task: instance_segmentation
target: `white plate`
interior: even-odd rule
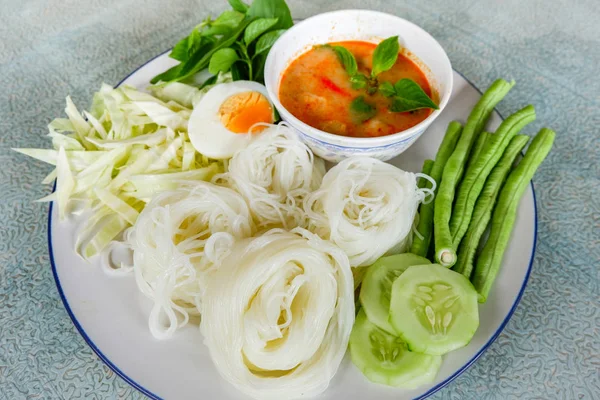
[[[77,220],[58,223],[57,212],[50,205],[49,232],[49,250],[55,280],[64,304],[77,329],[100,358],[122,378],[151,398],[178,399],[241,399],[245,398],[221,378],[212,364],[198,327],[189,326],[177,333],[173,339],[164,341],[154,339],[148,329],[147,318],[151,304],[137,289],[133,276],[123,277],[108,277],[99,267],[97,261],[91,265],[83,261],[73,251]],[[369,383],[347,357],[328,389],[319,399],[362,400],[366,398],[398,400],[426,397],[450,382],[473,363],[500,333],[514,311],[528,280],[535,250],[536,234],[536,213],[534,192],[532,185],[525,193],[518,210],[518,216],[502,267],[487,303],[480,307],[480,327],[469,345],[444,357],[444,361],[435,383],[410,391],[395,389]],[[453,93],[449,105],[423,136],[407,151],[390,162],[406,170],[419,171],[424,159],[434,157],[448,123],[454,119],[464,122],[472,107],[480,97],[480,92],[462,76],[455,72]],[[122,83],[144,89],[151,78],[174,64],[165,53],[148,62],[130,75]],[[494,112],[488,127],[493,130],[502,122],[500,115]]]

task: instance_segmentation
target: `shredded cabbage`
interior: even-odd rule
[[[274,125],[260,124],[266,127],[247,147],[237,152],[229,161],[228,172],[214,176],[213,182],[233,188],[245,198],[249,205],[258,226],[263,228],[280,227],[287,229],[306,225],[305,213],[302,208],[302,203],[305,196],[319,187],[325,171],[324,160],[315,157],[308,147],[298,139],[292,128],[284,124]]]
[[[173,101],[178,103],[187,108],[193,108],[209,90],[217,84],[231,82],[233,81],[231,72],[220,72],[217,76],[214,84],[204,86],[200,89],[189,85],[178,82],[163,82],[149,87],[150,92],[156,97],[166,102]]]
[[[149,319],[149,327],[152,334],[159,339],[169,338],[178,328],[186,326],[190,316],[199,315],[197,310],[201,307],[202,295],[205,288],[205,277],[218,266],[221,259],[227,254],[234,240],[251,236],[255,230],[249,210],[243,198],[233,190],[206,182],[188,183],[173,191],[169,191],[156,195],[140,214],[135,225],[126,232],[126,240],[133,251],[133,267],[139,290],[152,300],[154,304]]]
[[[198,89],[179,83],[162,89],[160,98],[127,86],[114,89],[104,84],[94,96],[90,112],[80,113],[71,99],[67,96],[65,112],[69,118],[57,118],[48,125],[49,133],[54,149],[14,149],[24,154],[50,164],[56,167],[42,182],[48,184],[57,179],[56,192],[38,201],[56,201],[61,220],[71,213],[79,214],[90,213],[76,240],[77,252],[87,258],[95,255],[103,249],[125,229],[135,223],[139,213],[155,193],[176,188],[181,180],[209,180],[217,173],[222,172],[223,164],[205,157],[195,152],[187,136],[187,121],[191,113],[192,99],[203,94]],[[194,96],[182,101],[184,92]]]
[[[301,228],[297,228],[290,232],[276,229],[256,238],[243,240],[236,243],[217,271],[209,277],[202,303],[202,317],[201,330],[213,361],[219,373],[239,390],[256,399],[291,399],[314,396],[324,392],[336,372],[345,353],[354,320],[354,304],[352,275],[347,256],[336,246]]]
[[[403,171],[395,166],[372,158],[362,157],[353,157],[343,161],[329,170],[323,179],[321,188],[306,197],[304,206],[311,223],[311,229],[323,237],[330,240],[346,252],[353,267],[369,266],[383,255],[404,251],[411,238],[411,229],[418,206],[424,199],[429,190],[418,189],[415,174]]]

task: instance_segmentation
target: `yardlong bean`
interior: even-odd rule
[[[490,235],[476,263],[472,282],[479,295],[479,302],[485,302],[498,272],[515,222],[517,210],[520,200],[535,172],[550,151],[555,137],[555,132],[544,127],[534,138],[524,157],[509,175],[505,184],[502,188],[492,216]]]
[[[428,159],[426,159],[423,164],[421,173],[425,174],[430,176],[430,174],[434,164],[434,160]],[[417,183],[417,187],[421,189],[427,187],[429,182],[427,179],[423,178],[419,178]]]
[[[465,176],[459,185],[457,197],[452,213],[450,224],[450,231],[454,248],[457,248],[468,228],[473,212],[474,206],[488,176],[501,157],[513,137],[526,125],[535,120],[535,110],[533,106],[529,105],[516,112],[503,121],[495,133],[490,136],[483,146],[478,157],[466,171]]]
[[[476,161],[487,140],[492,133],[483,131],[485,132],[480,133],[476,139],[466,164],[466,172],[470,168],[472,164]]]
[[[453,121],[448,126],[446,133],[439,148],[432,168],[429,174],[436,183],[434,194],[438,192],[442,176],[443,171],[448,159],[454,150],[462,132],[462,126],[459,122]],[[417,230],[423,238],[416,236],[413,241],[410,252],[423,257],[427,257],[428,250],[430,245],[433,227],[434,211],[434,199],[428,203],[420,205],[419,218],[419,222]]]
[[[442,266],[451,267],[456,261],[456,252],[452,242],[449,224],[451,216],[456,187],[463,174],[466,161],[476,138],[482,131],[494,108],[515,84],[499,79],[485,92],[471,112],[468,118],[460,138],[444,169],[440,186],[435,200],[434,211],[434,226],[435,258]]]
[[[457,262],[452,269],[460,273],[469,278],[472,272],[474,257],[482,236],[491,218],[493,209],[499,193],[514,162],[519,153],[529,140],[529,136],[525,135],[516,135],[512,140],[499,161],[490,174],[486,181],[482,191],[477,200],[469,227],[465,236],[462,240],[457,252]]]

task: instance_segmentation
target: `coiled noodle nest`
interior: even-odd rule
[[[229,162],[228,172],[214,176],[213,182],[232,188],[242,195],[249,205],[258,228],[282,227],[288,229],[306,225],[306,219],[302,204],[304,198],[311,192],[318,188],[325,173],[324,160],[315,157],[308,147],[298,139],[293,129],[285,124],[274,125],[260,124],[267,126],[246,148],[236,153]]]
[[[231,189],[217,186],[207,182],[194,182],[175,190],[158,194],[146,207],[139,216],[136,223],[126,234],[126,239],[133,252],[133,268],[137,284],[140,290],[154,302],[149,318],[150,331],[156,338],[166,338],[171,336],[176,329],[187,324],[190,316],[199,315],[207,275],[215,269],[222,258],[227,255],[234,240],[251,236],[255,230],[249,210],[243,198]]]
[[[209,279],[202,305],[202,332],[214,363],[221,375],[241,391],[257,399],[288,399],[317,395],[325,390],[344,356],[354,320],[354,307],[352,274],[346,255],[334,245],[303,229],[298,228],[290,232],[272,230],[259,237],[238,242],[218,270]]]
[[[311,222],[310,229],[339,246],[348,256],[352,267],[369,266],[386,253],[401,252],[406,248],[411,238],[411,230],[418,206],[431,190],[427,189],[418,189],[415,174],[404,171],[392,165],[373,158],[356,157],[347,159],[330,169],[324,177],[320,188],[305,198],[304,207]]]

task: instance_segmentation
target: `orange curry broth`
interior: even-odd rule
[[[279,89],[279,98],[283,106],[297,118],[311,126],[327,132],[349,137],[374,137],[387,135],[399,132],[414,126],[428,117],[433,110],[423,109],[402,113],[389,111],[390,99],[379,93],[367,95],[365,89],[359,90],[352,89],[349,77],[334,51],[324,47],[316,46],[294,60],[284,72]],[[431,87],[424,73],[411,59],[400,53],[394,66],[389,70],[380,74],[377,78],[379,82],[387,81],[394,83],[403,78],[413,79],[431,98],[432,92]],[[359,41],[346,41],[332,44],[344,46],[355,56],[359,72],[368,76],[371,70],[372,53],[376,47],[374,43]],[[363,123],[357,122],[350,111],[351,101],[360,95],[364,95],[366,100],[377,108],[377,115]]]

